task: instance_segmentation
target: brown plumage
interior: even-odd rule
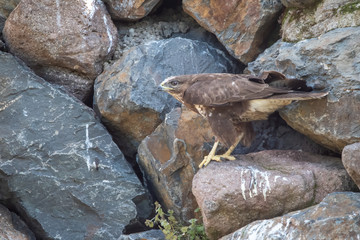
[[[264,120],[273,112],[289,104],[294,100],[307,100],[320,98],[327,95],[326,91],[319,93],[311,92],[312,88],[307,86],[305,81],[297,79],[287,79],[283,74],[273,71],[269,71],[264,73],[259,77],[243,74],[228,74],[224,73],[202,74],[186,75],[171,77],[164,80],[160,86],[167,92],[190,109],[200,114],[207,119],[217,139],[231,149],[225,155],[220,156],[230,159],[234,159],[230,156],[231,152],[239,142],[246,146],[250,146],[255,135],[250,121],[259,120]],[[211,158],[214,160],[220,160],[215,155],[204,158]],[[205,165],[212,159],[205,161],[200,166]]]

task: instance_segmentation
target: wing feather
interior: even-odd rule
[[[211,106],[222,105],[227,103],[266,98],[275,94],[292,92],[291,90],[272,87],[265,83],[260,78],[258,82],[256,77],[248,75],[220,74],[199,74],[194,78],[197,78],[194,84],[187,88],[184,94],[184,102],[191,104],[195,104],[207,106]]]

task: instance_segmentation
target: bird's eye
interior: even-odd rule
[[[172,81],[170,82],[171,86],[177,86],[178,85],[178,81]]]

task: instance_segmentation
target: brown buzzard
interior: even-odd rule
[[[273,112],[289,104],[294,100],[305,100],[321,98],[327,95],[327,92],[310,92],[312,88],[306,86],[305,80],[293,79],[287,79],[283,74],[273,71],[264,72],[260,77],[243,74],[230,74],[222,73],[186,75],[170,77],[164,80],[161,84],[162,89],[167,92],[190,109],[200,114],[207,119],[217,140],[208,156],[207,155],[198,167],[206,166],[212,160],[221,161],[221,157],[230,160],[236,159],[230,155],[239,142],[243,145],[250,146],[255,135],[252,126],[251,121],[258,120],[264,120]],[[229,148],[223,155],[215,155],[216,149],[219,141]]]

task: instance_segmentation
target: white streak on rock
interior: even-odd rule
[[[17,101],[23,96],[21,95],[17,97],[12,100],[11,100],[7,102],[0,102],[0,111],[3,111],[4,110],[13,104]]]
[[[245,189],[245,182],[246,182],[244,178],[243,180],[243,172],[244,172],[242,169],[241,174],[241,189],[242,195],[244,199],[245,200],[246,200]]]
[[[95,8],[95,0],[84,0],[85,6],[85,15],[88,15],[90,18],[91,20],[93,17],[96,9]]]
[[[110,52],[113,45],[113,42],[111,34],[109,25],[108,24],[106,16],[104,15],[103,17],[104,23],[106,27],[106,30],[109,41],[109,46],[107,52],[108,53]]]
[[[90,142],[88,130],[89,124],[86,124],[86,138],[85,142],[86,148],[86,157],[88,170],[90,171],[91,167],[91,161],[90,157],[89,150],[92,146],[92,143]]]
[[[61,21],[60,6],[60,0],[56,0],[56,9],[57,7],[56,12],[56,21],[57,27],[59,27],[60,29],[61,25]]]

